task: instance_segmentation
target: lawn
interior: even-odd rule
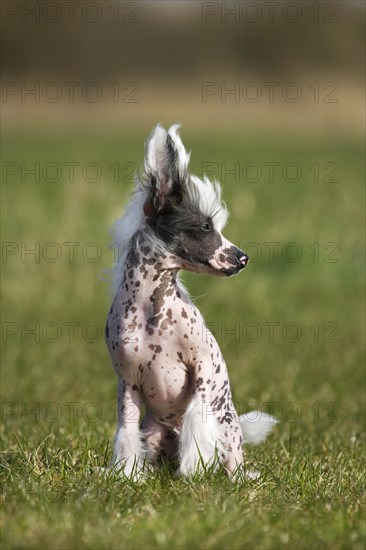
[[[252,260],[243,274],[228,281],[190,274],[183,277],[218,340],[228,365],[235,403],[241,414],[255,406],[274,413],[280,422],[264,444],[246,449],[246,467],[260,469],[261,478],[249,481],[244,475],[233,484],[220,471],[187,481],[163,470],[142,484],[98,474],[99,467],[109,465],[115,425],[116,380],[101,334],[110,302],[105,270],[113,264],[108,228],[121,211],[132,186],[131,175],[142,162],[144,135],[138,132],[61,135],[10,134],[3,144],[2,217],[2,452],[2,548],[132,548],[300,548],[364,549],[365,540],[365,468],[363,296],[364,254],[362,239],[364,160],[362,145],[356,140],[264,137],[259,136],[191,134],[183,127],[183,137],[192,152],[193,169],[200,175],[204,170],[223,181],[224,197],[232,214],[224,234],[248,253]]]

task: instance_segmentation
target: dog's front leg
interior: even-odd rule
[[[129,477],[132,473],[134,478],[138,478],[141,472],[146,456],[146,452],[143,446],[139,427],[140,419],[140,393],[138,387],[131,384],[122,378],[119,378],[118,385],[118,425],[115,438],[114,451],[112,466],[122,470]]]
[[[180,464],[179,473],[186,476],[190,476],[197,471],[202,471],[205,466],[212,464],[216,457],[222,456],[223,449],[220,425],[212,410],[210,398],[211,393],[212,367],[209,363],[206,369],[201,363],[201,367],[198,371],[197,364],[194,368],[194,372],[191,378],[192,382],[193,397],[188,405],[183,417],[182,427],[179,440],[179,454]]]

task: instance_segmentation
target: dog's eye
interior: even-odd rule
[[[205,223],[201,225],[201,229],[206,232],[210,231],[211,229],[210,225],[209,223]]]

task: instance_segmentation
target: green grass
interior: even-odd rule
[[[365,477],[363,335],[362,329],[364,258],[361,234],[363,214],[363,149],[357,141],[281,140],[234,136],[183,135],[192,150],[193,167],[200,174],[203,163],[258,163],[264,174],[258,182],[238,180],[228,174],[223,194],[232,214],[224,235],[240,245],[256,242],[263,255],[238,277],[228,280],[191,275],[184,277],[207,321],[211,323],[228,364],[235,403],[241,413],[256,405],[275,413],[281,422],[264,444],[246,450],[246,466],[261,470],[261,479],[231,482],[220,472],[187,481],[162,470],[142,484],[98,474],[98,468],[109,464],[115,424],[116,380],[102,339],[90,323],[102,328],[110,302],[106,285],[99,277],[113,261],[107,228],[119,214],[132,184],[114,181],[110,165],[119,160],[125,180],[131,169],[126,163],[141,163],[144,136],[128,132],[116,135],[10,136],[3,146],[3,162],[32,163],[99,162],[104,177],[95,183],[83,180],[78,169],[73,184],[64,171],[59,182],[20,180],[19,173],[2,184],[3,240],[20,249],[3,260],[2,453],[2,548],[302,548],[363,549],[365,541],[364,506]],[[303,173],[299,182],[284,181],[279,171],[273,184],[266,180],[263,162],[299,163]],[[336,182],[315,181],[310,166],[334,161],[339,167]],[[289,242],[296,242],[302,254],[298,262],[289,262],[281,255]],[[85,244],[95,242],[103,253],[97,262],[85,260]],[[63,253],[57,263],[46,259],[55,252],[45,244],[55,241]],[[30,248],[38,242],[40,257],[24,256],[24,247]],[[74,260],[68,256],[66,242],[77,242]],[[273,260],[268,255],[268,242],[276,243]],[[273,339],[269,337],[269,323],[275,323]],[[70,323],[75,323],[73,336],[69,331]],[[35,327],[36,336],[26,332]]]

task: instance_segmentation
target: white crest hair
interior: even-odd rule
[[[196,190],[189,185],[189,192],[198,192],[198,198],[199,208],[202,213],[212,218],[215,227],[220,233],[223,229],[228,219],[228,211],[225,204],[221,201],[221,185],[216,181],[212,182],[205,176],[201,179],[193,174],[190,179],[196,189]]]
[[[123,214],[112,227],[113,241],[112,245],[117,251],[117,259],[111,271],[113,279],[112,287],[115,294],[117,292],[122,280],[123,268],[130,250],[132,239],[137,232],[145,226],[147,230],[146,238],[152,251],[164,253],[166,251],[164,243],[151,234],[145,222],[144,205],[150,193],[149,182],[144,177],[136,180],[135,189],[131,196]],[[221,200],[221,186],[216,180],[212,183],[206,176],[202,179],[194,175],[187,176],[190,157],[190,152],[186,151],[178,132],[180,124],[173,124],[168,131],[178,153],[177,163],[179,176],[185,181],[186,189],[192,201],[196,201],[198,207],[202,213],[212,218],[215,228],[221,232],[225,225],[228,217],[228,212],[226,206]],[[144,165],[146,174],[155,174],[158,179],[161,175],[161,167],[165,162],[167,132],[159,123],[152,132],[146,144]]]

